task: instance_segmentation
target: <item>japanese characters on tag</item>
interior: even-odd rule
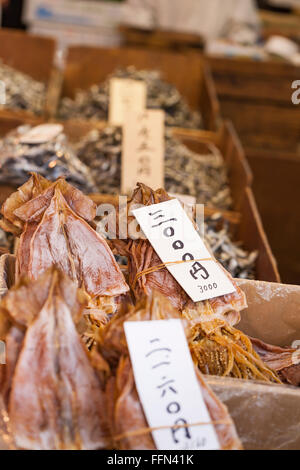
[[[22,144],[30,144],[32,145],[37,144],[41,144],[49,142],[54,139],[63,132],[63,126],[60,124],[42,124],[37,126],[36,126],[31,129],[20,138],[19,142]]]
[[[166,267],[194,302],[200,301],[220,296],[234,292],[235,288],[230,279],[208,250],[194,226],[177,199],[176,199],[140,208],[132,211],[141,227],[143,232]]]
[[[164,112],[160,110],[145,110],[139,113],[129,113],[128,118],[123,127],[122,171],[121,174],[121,187],[122,193],[126,194],[130,192],[133,186],[134,188],[137,182],[141,182],[149,186],[157,188],[164,186]]]
[[[113,78],[110,80],[109,91],[109,121],[111,125],[121,126],[128,121],[128,113],[137,113],[146,109],[147,103],[147,87],[145,82],[137,80],[118,78]]]
[[[216,433],[202,395],[188,347],[181,320],[168,320],[137,322],[125,322],[124,327],[134,374],[136,386],[149,427],[154,428],[164,427],[164,429],[152,429],[152,435],[158,450],[218,450],[220,446]]]

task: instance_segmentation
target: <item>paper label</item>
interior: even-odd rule
[[[60,124],[42,124],[35,127],[31,129],[20,138],[19,142],[23,144],[41,144],[49,142],[53,139],[57,137],[63,130],[63,126]]]
[[[205,404],[186,340],[184,330],[180,319],[138,322],[125,322],[124,327],[126,336],[137,389],[149,427],[154,428],[167,427],[163,429],[152,430],[152,435],[158,450],[216,450],[221,448],[208,411]]]
[[[200,236],[197,232],[193,224],[176,198],[172,200],[148,206],[133,210],[133,213],[141,227],[143,232],[166,267],[194,302],[196,302],[220,296],[234,292],[235,288],[230,279],[209,252]],[[175,264],[167,264],[176,262]]]
[[[132,191],[132,187],[135,187],[137,182],[143,183],[156,189],[160,188],[164,186],[164,112],[160,110],[145,110],[139,113],[130,113],[126,122],[123,127],[121,189],[122,193],[126,194]]]
[[[145,82],[143,81],[129,79],[115,78],[110,79],[109,92],[110,97],[109,106],[109,121],[111,125],[121,126],[127,122],[129,113],[133,112],[138,113],[147,108],[147,87]]]

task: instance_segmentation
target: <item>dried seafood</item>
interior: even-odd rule
[[[276,375],[265,365],[253,349],[250,339],[233,326],[240,320],[240,311],[247,306],[245,296],[240,289],[231,278],[236,289],[234,293],[211,299],[203,302],[193,303],[175,279],[166,268],[155,271],[156,266],[161,265],[161,261],[148,241],[140,238],[123,240],[117,239],[112,242],[117,253],[128,257],[129,269],[129,284],[137,301],[144,295],[149,295],[153,290],[157,290],[169,299],[175,308],[179,309],[184,317],[188,319],[193,327],[193,338],[190,344],[191,351],[202,373],[229,376],[247,379],[256,379],[280,382]],[[167,193],[162,189],[154,191],[142,184],[138,184],[128,205],[128,226],[133,220],[131,213],[131,207],[136,204],[149,205],[165,201],[170,199]],[[151,273],[136,276],[150,268],[154,268]]]
[[[108,416],[110,431],[114,441],[114,448],[125,450],[149,450],[156,449],[135,385],[131,363],[129,359],[126,340],[123,328],[124,321],[139,321],[162,320],[173,318],[181,318],[180,312],[176,310],[166,298],[154,291],[148,298],[144,298],[135,308],[131,308],[128,313],[114,317],[101,333],[100,350],[107,358],[112,365],[114,372],[107,383],[106,390]],[[236,433],[235,427],[226,408],[217,398],[208,386],[200,373],[195,368],[198,381],[202,391],[204,399],[216,431],[222,450],[232,450],[241,448],[241,444]]]
[[[54,264],[88,293],[91,299],[96,302],[98,297],[107,297],[109,305],[111,298],[125,293],[128,289],[123,276],[106,241],[89,225],[93,220],[96,214],[96,205],[88,198],[61,178],[53,184],[38,174],[34,174],[27,182],[7,199],[2,208],[4,218],[1,222],[3,228],[14,233],[21,235],[17,251],[16,274],[16,281],[21,275],[26,275],[35,280],[46,270]]]
[[[224,209],[229,209],[232,204],[232,200],[228,183],[227,170],[223,158],[215,146],[210,146],[210,152],[202,155],[194,152],[189,149],[168,130],[165,135],[165,187],[170,193],[187,194],[195,197],[197,202]],[[91,169],[93,176],[98,188],[99,192],[107,194],[114,194],[120,190],[121,176],[122,130],[118,127],[109,126],[101,130],[92,130],[76,147],[76,152],[80,160]]]
[[[273,370],[277,372],[282,381],[282,382],[296,386],[300,386],[300,348],[283,348],[265,343],[257,339],[251,338],[251,341],[255,350],[266,364]]]
[[[70,146],[65,135],[61,133],[55,138],[46,143],[34,144],[29,144],[21,143],[20,140],[32,127],[25,125],[18,128],[8,134],[0,143],[0,183],[11,185],[16,187],[26,182],[28,178],[28,174],[32,172],[37,172],[54,182],[58,177],[63,177],[78,188],[86,192],[96,192],[96,187],[89,168],[80,161]]]
[[[36,281],[21,280],[19,284],[8,292],[0,304],[0,310],[2,331],[0,337],[6,340],[7,348],[7,366],[0,369],[0,391],[7,409],[9,424],[16,447],[26,449],[94,449],[105,448],[109,443],[105,412],[103,385],[91,358],[76,331],[75,322],[81,314],[83,297],[78,293],[76,284],[53,267]],[[103,361],[97,365],[99,369],[105,366]]]
[[[62,100],[59,111],[59,117],[63,119],[78,118],[82,118],[102,120],[107,120],[108,116],[109,102],[109,80],[114,77],[145,81],[147,87],[147,108],[152,109],[164,109],[166,116],[165,121],[167,126],[172,126],[190,128],[201,128],[201,118],[198,112],[191,111],[189,107],[176,88],[172,85],[163,81],[158,71],[136,70],[133,66],[122,69],[117,69],[104,83],[92,85],[91,89],[78,91],[74,100],[66,97]]]
[[[5,89],[5,103],[4,107],[8,108],[25,110],[33,112],[34,114],[41,115],[43,112],[45,102],[46,90],[46,85],[33,79],[33,78],[9,66],[4,64],[0,60],[0,82],[4,83]]]
[[[209,246],[214,256],[231,275],[234,278],[251,279],[255,279],[255,268],[258,252],[256,251],[249,252],[242,248],[242,242],[234,242],[231,238],[229,222],[224,219],[221,213],[216,213],[211,216],[205,217],[204,233],[206,242]]]

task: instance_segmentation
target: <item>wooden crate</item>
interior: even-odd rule
[[[300,152],[300,106],[292,104],[292,83],[300,77],[298,67],[280,61],[256,62],[252,60],[219,58],[209,57],[208,61],[211,67],[221,105],[222,115],[232,120],[245,148],[256,148],[260,147],[291,152]]]
[[[252,150],[246,153],[254,173],[254,183],[253,187],[257,201],[259,210],[265,225],[266,232],[275,255],[278,262],[279,269],[283,282],[288,283],[300,284],[300,246],[299,242],[300,224],[300,212],[299,208],[300,194],[300,163],[299,156],[288,152],[280,153],[257,151]]]
[[[137,48],[101,48],[85,46],[70,47],[67,55],[63,81],[62,96],[74,97],[76,90],[89,88],[93,84],[102,82],[117,68],[133,65],[139,69],[146,69],[159,70],[166,81],[176,86],[191,108],[201,112],[205,129],[216,130],[220,122],[220,116],[219,105],[214,85],[209,68],[198,53],[194,52],[179,53]]]
[[[56,47],[56,43],[53,39],[35,35],[28,34],[19,30],[5,29],[0,29],[0,59],[6,64],[28,75],[38,81],[46,83],[47,87],[46,100],[44,112],[44,116],[48,116],[51,112],[54,83],[57,73],[54,68],[54,59]],[[4,112],[13,116],[19,117],[20,119],[33,116],[32,112],[20,110],[8,110],[0,111],[0,115]]]

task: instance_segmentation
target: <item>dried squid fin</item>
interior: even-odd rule
[[[83,287],[91,297],[102,296],[115,296],[127,292],[129,289],[110,249],[104,239],[98,234],[82,219],[71,210],[59,190],[56,190],[49,207],[45,212],[43,217],[31,240],[30,251],[29,276],[35,279],[51,265],[56,265],[73,280],[77,279],[79,287]]]
[[[38,315],[28,327],[21,352],[16,367],[9,402],[9,411],[12,430],[18,447],[26,449],[91,449],[104,448],[108,443],[103,403],[104,396],[100,386],[100,382],[92,366],[86,351],[77,334],[70,309],[60,288],[60,278],[54,270],[48,298]]]

